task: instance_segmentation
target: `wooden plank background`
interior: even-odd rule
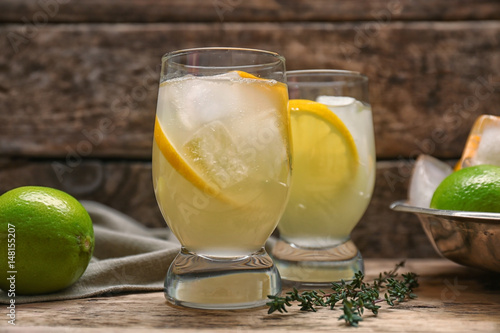
[[[343,0],[315,1],[216,0],[207,2],[186,0],[137,1],[3,0],[0,4],[0,164],[0,193],[21,185],[44,185],[62,189],[80,198],[100,201],[135,217],[148,226],[162,226],[163,222],[155,202],[151,181],[151,142],[158,84],[160,57],[166,52],[177,49],[202,46],[238,46],[273,50],[286,56],[288,69],[332,68],[362,71],[369,77],[375,127],[378,164],[376,190],[369,209],[352,236],[366,257],[424,257],[436,255],[414,216],[390,211],[388,207],[392,201],[405,198],[413,161],[420,154],[429,154],[452,163],[458,159],[474,119],[484,113],[500,115],[500,2],[461,0],[451,5],[448,1],[404,0],[382,1]]]
[[[384,18],[389,14],[392,20],[491,20],[500,18],[500,4],[495,0],[454,0],[452,4],[447,0],[313,0],[213,0],[209,1],[185,0],[90,0],[83,1],[66,0],[3,0],[0,4],[0,20],[7,22],[20,22],[22,16],[31,17],[40,10],[48,12],[51,22],[77,22],[81,23],[96,22],[199,22],[222,21],[240,22],[325,21],[363,21]]]

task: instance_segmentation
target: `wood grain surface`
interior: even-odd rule
[[[8,38],[0,38],[0,66],[0,155],[60,158],[76,153],[82,157],[149,159],[151,155],[152,134],[158,84],[160,56],[167,51],[182,48],[212,45],[244,46],[274,50],[286,56],[288,69],[321,68],[334,68],[360,71],[369,77],[376,135],[377,155],[379,159],[409,158],[424,153],[444,158],[459,158],[474,118],[483,113],[500,115],[500,64],[498,60],[500,47],[500,22],[427,22],[409,23],[393,22],[377,25],[366,23],[332,23],[276,24],[272,23],[182,24],[147,24],[143,25],[115,24],[43,25],[32,31],[32,37],[13,45]],[[22,24],[0,26],[1,35],[22,36],[26,29]]]
[[[495,0],[455,0],[452,5],[446,0],[319,0],[312,1],[304,0],[214,0],[208,1],[186,0],[89,0],[83,1],[61,0],[2,0],[0,4],[0,20],[8,22],[22,22],[23,18],[43,20],[43,12],[51,22],[211,22],[234,21],[245,22],[268,21],[272,22],[283,21],[358,21],[384,19],[389,15],[394,20],[488,20],[500,18],[500,4]]]
[[[325,331],[346,332],[498,332],[500,328],[500,286],[497,276],[463,267],[442,259],[408,260],[403,272],[413,271],[419,275],[420,286],[416,289],[417,299],[390,307],[384,304],[377,317],[367,313],[358,328],[346,327],[343,321],[339,321],[340,310],[319,309],[316,313],[300,312],[297,307],[291,308],[288,314],[278,314],[267,315],[267,308],[262,308],[247,310],[220,311],[196,310],[183,308],[167,304],[162,293],[135,294],[92,298],[67,301],[18,305],[16,309],[17,317],[15,328],[9,327],[5,318],[0,321],[0,331],[5,332],[106,332],[155,332],[159,331],[178,332],[281,332],[286,331],[309,332]],[[396,260],[367,260],[366,272],[368,282],[381,272],[391,270]]]

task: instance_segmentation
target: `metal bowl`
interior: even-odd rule
[[[390,208],[395,211],[409,212],[417,215],[427,235],[437,252],[444,257],[457,263],[468,266],[496,272],[500,272],[500,213],[491,213],[441,210],[411,206],[405,201],[397,201],[391,204]]]

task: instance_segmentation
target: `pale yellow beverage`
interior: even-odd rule
[[[291,191],[287,207],[278,225],[279,238],[272,250],[273,258],[282,278],[297,287],[330,286],[332,282],[352,279],[358,271],[364,272],[364,262],[360,252],[349,236],[367,208],[374,188],[376,166],[373,123],[368,91],[368,78],[361,73],[341,70],[315,69],[287,72],[293,149],[293,169]]]
[[[350,97],[321,96],[315,101],[290,101],[291,109],[291,121],[293,144],[293,172],[291,194],[286,210],[279,224],[280,238],[288,242],[306,248],[332,247],[346,241],[368,206],[374,186],[375,172],[375,151],[371,107]]]
[[[258,79],[245,73],[236,71],[220,75],[199,77],[191,76],[165,81],[160,87],[159,92],[153,149],[153,177],[155,194],[161,210],[169,227],[187,250],[202,255],[221,257],[243,256],[260,250],[274,229],[283,211],[289,191],[290,164],[289,137],[289,116],[286,108],[288,95],[286,85],[272,80]]]

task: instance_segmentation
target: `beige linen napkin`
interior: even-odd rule
[[[93,201],[81,201],[89,213],[93,222],[95,237],[95,247],[93,257],[87,269],[80,279],[72,286],[64,290],[49,294],[30,296],[15,295],[16,304],[24,303],[73,299],[113,293],[132,292],[161,291],[169,265],[179,251],[180,246],[175,237],[171,236],[167,228],[151,229],[145,227],[130,217],[114,209]],[[10,299],[5,292],[0,291],[0,304],[8,304]]]

